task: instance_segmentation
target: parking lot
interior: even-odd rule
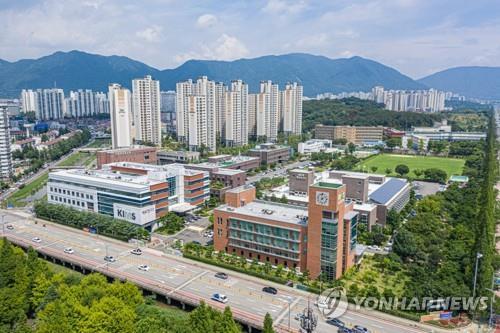
[[[168,236],[164,235],[155,234],[154,236],[162,239],[166,244],[171,246],[178,240],[185,244],[191,242],[197,242],[203,245],[209,245],[213,238],[207,236],[206,230],[210,224],[208,217],[199,216],[199,220],[191,220],[186,218],[185,228],[178,232],[177,234]]]
[[[414,190],[416,195],[420,195],[423,197],[430,195],[432,195],[440,191],[444,190],[444,185],[442,185],[438,183],[419,181],[413,181],[412,184]]]

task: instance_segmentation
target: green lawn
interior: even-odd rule
[[[376,173],[384,174],[388,168],[392,170],[390,175],[395,176],[397,175],[394,170],[397,165],[404,164],[408,166],[410,170],[409,176],[416,178],[416,177],[412,170],[418,169],[423,170],[431,168],[438,168],[444,170],[447,174],[448,177],[453,174],[461,176],[465,162],[463,159],[439,157],[414,156],[408,155],[378,154],[363,161],[357,166],[357,170],[363,170],[367,172],[374,172],[370,169],[373,167],[377,167]]]
[[[84,153],[82,152],[77,152],[58,164],[58,166],[86,166],[91,163],[94,159],[95,158],[95,154]]]
[[[88,145],[84,147],[86,148],[107,148],[111,146],[111,139],[97,139]]]
[[[6,202],[11,204],[17,207],[21,207],[26,205],[25,199],[39,190],[45,185],[48,179],[48,171],[31,182],[27,184],[21,189],[15,192],[10,196],[6,200]]]

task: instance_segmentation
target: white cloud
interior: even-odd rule
[[[296,1],[278,0],[268,0],[267,4],[262,8],[262,11],[273,14],[297,14],[301,12],[307,8],[307,2],[303,0]]]
[[[157,25],[154,25],[143,30],[136,32],[136,36],[148,42],[156,42],[160,40],[161,39],[161,35],[163,28]]]
[[[200,28],[209,28],[214,26],[217,22],[217,17],[211,14],[204,14],[200,16],[199,16],[197,20],[197,26]]]
[[[224,33],[214,42],[208,45],[209,44],[199,43],[199,51],[192,51],[174,56],[174,60],[178,63],[181,63],[187,60],[192,59],[222,60],[235,60],[247,56],[249,52],[245,44],[235,37]]]

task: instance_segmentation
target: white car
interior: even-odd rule
[[[137,248],[133,249],[129,252],[132,252],[130,253],[136,255],[140,255],[142,254],[142,250],[140,248]]]
[[[142,264],[143,265],[139,265],[138,268],[139,270],[144,271],[149,271],[150,267],[148,265]]]
[[[64,253],[71,254],[75,253],[74,252],[74,250],[70,247],[64,249]]]
[[[226,296],[222,294],[216,293],[215,295],[214,293],[211,299],[222,303],[227,303],[228,301],[228,300],[227,296]]]
[[[42,240],[38,237],[34,237],[33,239],[32,237],[32,241],[36,243],[41,243]]]

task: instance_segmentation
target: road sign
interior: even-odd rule
[[[452,312],[450,311],[446,312],[441,312],[440,315],[440,319],[444,320],[448,320],[452,318]]]

